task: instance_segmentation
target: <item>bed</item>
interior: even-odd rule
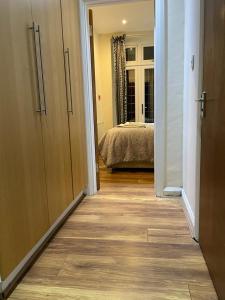
[[[154,124],[139,123],[133,122],[131,122],[119,125],[107,131],[104,135],[100,141],[99,146],[99,152],[105,165],[109,168],[154,168]]]

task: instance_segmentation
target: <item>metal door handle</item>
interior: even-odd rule
[[[41,108],[41,101],[40,84],[39,78],[38,63],[37,52],[36,35],[36,25],[34,21],[31,27],[28,28],[31,30],[32,30],[33,36],[34,49],[35,59],[35,66],[36,76],[38,91],[38,108],[34,111],[38,112],[40,112],[42,111]]]
[[[44,111],[45,114],[47,114],[46,102],[45,85],[44,81],[43,66],[42,50],[41,41],[41,36],[40,25],[37,25],[37,27],[36,32],[38,33],[39,47],[40,62],[41,68],[41,72],[42,86],[43,98],[43,102],[41,106],[43,106],[42,111]]]
[[[201,95],[200,99],[196,99],[195,101],[200,102],[205,102],[206,100],[206,96],[207,94],[204,90]]]
[[[66,56],[65,60],[67,61],[67,67],[68,73],[66,70],[66,79],[67,95],[68,98],[68,92],[67,81],[69,82],[69,86],[70,102],[70,108],[68,104],[67,103],[68,108],[68,112],[71,112],[73,115],[73,101],[72,90],[71,77],[70,60],[70,55],[69,48],[67,48],[64,53],[65,53],[65,58]]]
[[[205,116],[205,103],[207,99],[207,94],[204,90],[201,95],[200,99],[195,100],[195,101],[200,102],[201,117],[204,118]]]

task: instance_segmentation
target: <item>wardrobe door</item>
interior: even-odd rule
[[[62,34],[61,11],[61,5],[60,0],[31,0],[32,6],[32,14],[35,25],[37,29],[40,65],[42,73],[42,108],[43,112],[42,117],[44,140],[46,171],[47,190],[50,222],[53,223],[73,199],[72,176],[72,169],[70,154],[70,142],[68,120],[64,65],[63,46]]]
[[[33,32],[28,28],[32,25],[30,3],[26,0],[14,1],[16,0],[0,0],[0,47],[0,218],[1,222],[0,227],[0,276],[3,281],[47,230],[49,226],[46,191],[44,165],[44,159],[40,115],[38,102],[36,68],[35,62]]]
[[[62,8],[63,37],[64,41],[64,50],[65,68],[67,92],[69,121],[70,129],[71,148],[74,189],[74,197],[75,197],[86,188],[86,155],[85,148],[86,150],[85,133],[84,108],[83,84],[82,77],[81,54],[80,29],[79,24],[79,12],[78,1],[65,0],[61,0]]]

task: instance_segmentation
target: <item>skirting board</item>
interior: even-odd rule
[[[56,233],[76,207],[78,206],[85,196],[85,195],[82,191],[76,198],[58,218],[55,222],[49,229],[46,233],[30,251],[19,264],[9,275],[4,281],[0,281],[0,299],[4,299],[13,289],[24,274],[26,271],[35,260],[40,252],[44,249],[45,246],[53,236]]]
[[[163,191],[163,196],[166,197],[180,197],[182,194],[182,188],[178,187],[165,187]]]
[[[188,221],[188,223],[192,237],[194,237],[195,220],[194,214],[190,205],[186,194],[184,190],[182,188],[182,203],[186,217]]]

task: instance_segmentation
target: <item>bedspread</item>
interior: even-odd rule
[[[147,162],[154,163],[154,124],[149,124],[145,127],[139,127],[135,128],[127,127],[115,127],[109,130],[105,134],[102,138],[99,144],[99,151],[102,158],[107,167],[110,167],[115,164],[125,162]]]

